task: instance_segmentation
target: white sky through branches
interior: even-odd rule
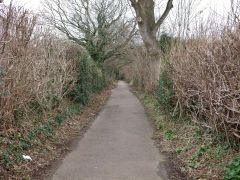
[[[201,3],[199,7],[196,7],[196,11],[204,10],[203,11],[203,17],[206,17],[203,19],[207,19],[210,15],[211,17],[211,13],[216,13],[218,18],[219,18],[218,20],[219,22],[226,18],[227,17],[229,12],[230,12],[231,6],[231,0],[201,0]],[[41,2],[44,0],[13,0],[14,3],[18,5],[23,6],[26,8],[31,10],[36,13],[41,9]],[[8,3],[12,0],[4,0],[4,4],[10,4]],[[173,0],[173,3],[177,4],[175,3],[182,0]],[[166,1],[167,3],[167,0],[163,0],[162,1],[163,4]],[[162,2],[160,0],[156,1],[158,2]],[[159,14],[161,14],[161,10],[162,12],[161,8]],[[192,31],[191,29],[190,31]],[[156,13],[157,15],[157,12]]]
[[[225,14],[225,16],[230,9],[230,0],[202,0],[202,4],[201,2],[203,8],[206,8],[206,12],[207,11],[210,9],[215,11],[220,14]],[[41,0],[14,0],[14,2],[18,2],[16,3],[32,10],[37,11],[41,6]],[[4,0],[5,5],[6,4],[9,4],[10,0]],[[178,0],[173,0],[176,1]]]

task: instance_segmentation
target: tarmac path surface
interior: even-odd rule
[[[144,108],[138,99],[130,92],[127,84],[123,81],[119,81],[117,87],[111,91],[112,93],[107,103],[88,131],[78,143],[77,147],[65,157],[50,179],[59,180],[168,180],[165,168],[160,164],[164,163],[165,159],[159,152],[151,138],[152,136],[153,130],[146,116]]]

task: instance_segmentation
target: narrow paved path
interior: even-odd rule
[[[77,148],[72,152],[68,154],[52,177],[52,179],[59,180],[167,180],[165,169],[159,167],[164,160],[164,157],[160,155],[151,138],[153,131],[147,119],[144,108],[136,97],[130,92],[127,84],[123,81],[119,81],[117,88],[114,89],[110,98],[102,111],[94,122],[92,126],[78,144]]]

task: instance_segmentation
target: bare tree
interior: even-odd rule
[[[148,85],[146,85],[150,87],[156,85],[159,77],[160,69],[160,55],[159,44],[156,37],[157,32],[164,21],[173,7],[173,0],[168,0],[166,7],[162,15],[157,19],[155,13],[155,4],[154,0],[130,0],[133,7],[136,13],[138,26],[140,31],[140,33],[147,51],[147,55],[149,63],[149,68],[150,68]]]
[[[61,32],[65,34],[67,38],[74,41],[80,45],[86,48],[90,55],[93,59],[101,64],[107,59],[116,53],[120,49],[126,45],[131,38],[135,31],[135,26],[133,26],[131,32],[125,30],[129,29],[132,24],[132,22],[128,20],[124,16],[126,12],[126,7],[122,1],[108,0],[45,0],[45,8],[44,15],[45,19]]]

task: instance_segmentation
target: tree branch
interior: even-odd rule
[[[132,4],[133,7],[137,5],[137,4],[136,0],[130,0]]]
[[[117,52],[126,46],[128,43],[136,33],[136,27],[137,23],[135,22],[134,26],[130,33],[128,37],[123,43],[118,46],[117,46],[112,50],[106,53],[105,57],[107,58],[105,59],[109,59],[111,57]]]
[[[157,31],[157,30],[161,25],[166,18],[170,11],[173,7],[173,0],[168,0],[168,2],[166,8],[164,12],[157,22],[156,21],[155,27],[155,31]]]
[[[141,8],[141,7],[137,1],[135,0],[130,0],[135,11],[137,16],[141,15],[140,14],[140,12],[141,10],[140,11]]]

